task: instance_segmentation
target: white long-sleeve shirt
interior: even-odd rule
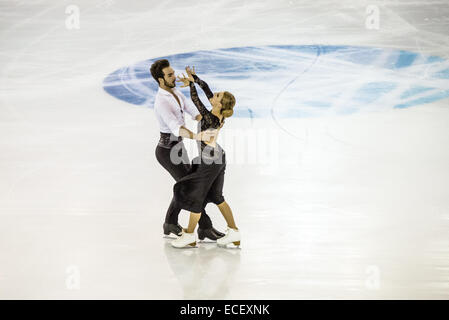
[[[178,103],[175,97],[168,91],[159,87],[155,100],[154,109],[155,114],[160,126],[160,132],[167,133],[171,133],[178,137],[179,135],[179,130],[181,126],[185,126],[184,112],[186,112],[194,118],[200,114],[196,107],[180,91],[175,88],[172,89],[180,101],[181,107]]]

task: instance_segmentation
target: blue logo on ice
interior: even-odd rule
[[[210,84],[212,90],[226,90],[233,93],[237,100],[235,115],[241,117],[266,117],[289,118],[335,115],[394,108],[403,108],[426,103],[449,97],[449,65],[447,61],[437,56],[427,56],[417,53],[399,50],[363,47],[311,45],[307,46],[279,46],[243,47],[192,52],[156,58],[144,61],[119,69],[106,77],[103,84],[106,92],[120,99],[133,104],[152,108],[157,90],[157,84],[150,75],[149,68],[153,61],[163,58],[168,59],[177,74],[182,73],[186,65],[195,66],[198,75]],[[183,93],[189,98],[189,88],[182,88]]]

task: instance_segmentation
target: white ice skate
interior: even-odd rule
[[[240,246],[241,237],[240,232],[238,229],[233,229],[228,227],[226,231],[226,235],[224,237],[217,239],[217,245],[220,247],[225,247],[229,244],[232,243],[236,246]]]
[[[195,233],[186,233],[183,229],[181,236],[175,240],[171,242],[171,245],[176,248],[192,247],[196,247],[196,240]]]

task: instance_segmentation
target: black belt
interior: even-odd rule
[[[183,140],[181,136],[177,137],[175,136],[171,133],[166,133],[160,132],[160,138],[158,144],[158,146],[165,148],[171,148],[175,145]]]

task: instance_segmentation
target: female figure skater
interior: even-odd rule
[[[216,130],[214,137],[208,142],[202,141],[200,147],[200,156],[194,159],[191,172],[179,180],[174,186],[174,200],[177,207],[191,212],[187,229],[183,230],[182,235],[171,243],[173,247],[180,248],[191,246],[196,246],[196,240],[194,232],[202,211],[208,202],[212,202],[216,204],[227,223],[228,228],[224,237],[217,239],[217,245],[222,246],[232,243],[239,247],[241,238],[240,233],[235,223],[231,209],[222,195],[226,162],[224,150],[216,142],[218,132],[224,124],[224,118],[232,116],[236,98],[228,91],[212,93],[207,83],[201,80],[190,67],[186,67],[188,78],[178,76],[178,81],[183,82],[183,87],[190,86],[190,94],[193,102],[202,116],[200,123],[201,131],[212,129]],[[206,108],[199,98],[195,86],[195,82],[201,87],[212,105],[211,112]]]

